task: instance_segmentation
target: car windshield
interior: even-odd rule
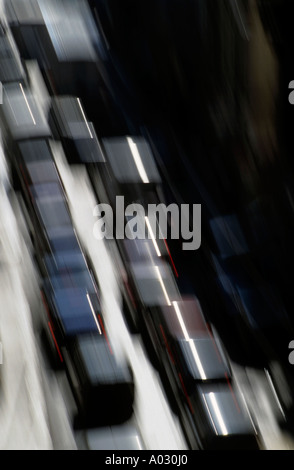
[[[3,91],[3,110],[8,127],[14,139],[45,136],[49,138],[51,135],[51,131],[46,119],[39,105],[31,91],[23,87],[21,83],[15,83],[11,84],[5,84]]]
[[[115,357],[105,336],[95,336],[83,335],[78,338],[78,347],[86,368],[88,377],[89,377],[92,383],[104,384],[111,384],[128,382],[132,381],[131,373],[125,362],[118,362]]]
[[[32,186],[31,189],[32,194],[35,200],[36,205],[41,218],[46,229],[53,227],[63,226],[72,224],[70,215],[64,195],[61,188],[58,184],[54,183],[47,183]]]
[[[118,182],[123,183],[157,183],[161,181],[160,176],[155,161],[148,143],[144,138],[115,137],[102,140],[106,155],[106,159],[110,165],[114,175]]]
[[[203,385],[199,389],[200,397],[208,413],[213,427],[216,433],[221,436],[223,435],[246,434],[254,434],[255,430],[254,429],[252,420],[248,410],[243,396],[235,389],[224,384]]]
[[[216,345],[211,338],[203,338],[195,340],[191,339],[187,340],[181,340],[176,342],[178,355],[182,366],[182,370],[191,378],[194,380],[210,381],[208,380],[226,380],[229,378],[230,374],[228,363],[226,362],[218,350]]]
[[[169,332],[174,337],[179,340],[184,339],[209,338],[210,334],[208,329],[207,324],[198,301],[196,298],[192,298],[184,301],[175,302],[170,306],[162,307],[162,313]]]
[[[44,160],[39,162],[31,162],[26,165],[27,170],[32,184],[37,184],[49,181],[56,182],[60,181],[58,173],[55,165],[53,161],[49,160]]]
[[[22,81],[24,74],[21,68],[21,61],[17,59],[17,58],[10,42],[7,36],[1,34],[0,41],[0,79],[2,83],[13,81]]]
[[[88,294],[85,288],[69,287],[60,288],[60,287],[54,290],[53,300],[56,308],[56,312],[61,323],[65,334],[68,335],[73,335],[91,331],[103,334],[97,318],[97,305],[93,304],[94,298]]]
[[[53,255],[45,255],[44,260],[45,264],[48,271],[51,275],[58,272],[63,271],[63,270],[67,272],[68,270],[81,271],[87,269],[86,261],[84,256],[81,250],[69,250],[65,251],[61,251]]]
[[[92,294],[97,293],[97,289],[93,279],[88,269],[74,270],[70,269],[62,271],[63,270],[54,270],[52,263],[49,267],[51,271],[49,275],[49,280],[52,286],[53,290],[57,289],[72,288],[76,288],[78,289],[83,288],[87,293]]]
[[[144,304],[149,307],[163,305],[171,305],[172,300],[173,301],[179,300],[179,293],[172,271],[167,263],[158,261],[156,264],[144,262],[134,263],[130,264],[130,267],[139,296]]]
[[[23,158],[26,163],[35,162],[39,162],[42,160],[52,160],[53,156],[52,155],[48,144],[46,140],[40,139],[38,140],[31,140],[24,142],[19,143],[19,148]]]
[[[80,245],[76,235],[76,233],[72,225],[60,226],[56,228],[51,228],[47,230],[47,234],[48,238],[51,248],[54,253],[70,251],[80,250]]]

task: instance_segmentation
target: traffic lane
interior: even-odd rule
[[[144,403],[136,402],[135,407],[136,419],[141,427],[148,426],[148,436],[144,438],[147,448],[156,449],[185,448],[184,440],[180,438],[180,445],[170,438],[174,424],[171,419],[163,419],[162,413],[170,414],[157,374],[152,369],[147,359],[139,338],[133,343],[129,336],[129,343],[123,346],[128,349],[128,355],[132,357],[132,367],[137,371],[136,375],[138,383],[138,394],[150,398],[150,407],[145,408]],[[54,448],[72,448],[75,435],[73,424],[76,408],[66,382],[62,374],[53,374],[48,365],[42,361],[42,375],[48,415],[48,421]],[[27,270],[23,278],[27,297],[30,303],[37,342],[39,341],[40,328],[42,323],[40,319],[44,310],[39,294],[39,278],[34,264],[32,260],[32,248],[30,248],[30,242],[22,212],[23,208],[18,202],[22,200],[16,198],[14,206],[18,221],[22,228],[23,235],[27,242],[22,248],[23,255],[26,259]],[[121,333],[128,335],[121,313],[120,306],[115,300],[112,304],[108,306],[108,310],[115,312],[117,316],[112,315],[112,336],[114,348],[118,354],[123,351],[117,349],[121,346]],[[104,278],[108,266],[109,270],[105,280],[114,275],[114,269],[110,267],[102,256],[101,263]],[[85,206],[77,217],[83,228],[81,213],[85,213]],[[108,290],[116,291],[111,280],[107,286]],[[78,193],[79,204],[84,205],[83,195]],[[39,349],[42,358],[45,353],[42,345],[40,342]],[[88,225],[86,231],[92,235]],[[165,424],[162,430],[162,420]],[[97,241],[93,238],[95,245]],[[155,436],[153,429],[156,429]],[[65,435],[68,429],[68,436]],[[72,188],[76,191],[76,186]],[[96,254],[96,258],[101,256]],[[30,282],[27,281],[30,276]],[[105,296],[110,299],[109,295]]]
[[[24,293],[29,307],[34,337],[34,341],[40,366],[39,377],[42,387],[42,391],[46,408],[46,419],[51,441],[52,449],[57,450],[74,450],[78,448],[75,440],[73,426],[73,416],[76,410],[71,391],[69,388],[64,371],[56,371],[52,369],[50,360],[42,334],[43,320],[46,316],[45,308],[40,295],[40,278],[37,266],[34,261],[33,248],[27,228],[23,213],[23,208],[21,195],[14,193],[12,199],[12,206],[17,222],[17,226],[21,239],[21,247],[22,265],[26,267],[20,271],[20,275],[22,282]]]
[[[117,284],[118,280],[113,266],[109,266],[109,271],[102,261],[103,259],[99,253],[99,241],[95,240],[92,233],[93,225],[93,219],[91,208],[95,206],[92,193],[89,189],[87,178],[83,168],[72,168],[69,174],[65,165],[63,169],[64,178],[67,182],[66,186],[74,209],[73,213],[76,221],[79,226],[80,233],[88,248],[97,270],[98,277],[101,282],[103,294],[103,302],[107,312],[106,318],[112,331],[113,338],[121,339],[121,333],[126,328],[121,314],[119,290]],[[293,443],[291,436],[281,430],[279,423],[279,415],[275,398],[264,372],[254,368],[249,369],[239,365],[236,365],[238,372],[236,375],[236,379],[242,391],[248,400],[248,404],[255,417],[265,442],[266,449],[285,448],[292,448]],[[125,347],[133,349],[138,338],[134,337],[132,343],[125,342]],[[145,378],[142,370],[138,369],[140,380],[144,382]],[[83,193],[83,198],[78,196],[77,189],[77,184],[80,184],[81,196]],[[106,294],[110,292],[116,293],[116,300],[111,296]],[[141,412],[148,411],[148,407],[143,406]],[[130,357],[135,358],[139,351],[135,351],[135,355],[131,354]],[[249,373],[250,380],[246,377]],[[105,248],[103,243],[101,247]],[[141,340],[139,343],[141,348]],[[150,409],[150,413],[154,412]],[[115,286],[115,289],[110,285]],[[62,157],[60,161],[62,164]],[[84,182],[82,175],[84,175]]]
[[[234,363],[232,366],[236,381],[244,396],[255,419],[262,437],[265,450],[294,450],[294,438],[292,434],[282,429],[280,423],[283,421],[284,417],[271,380],[269,378],[266,370],[243,367]]]
[[[93,262],[101,288],[102,300],[102,306],[105,313],[105,320],[115,354],[126,354],[134,371],[136,392],[134,408],[136,419],[139,425],[148,449],[185,449],[186,445],[178,420],[171,412],[164,393],[159,376],[154,370],[146,356],[140,337],[131,338],[121,312],[121,298],[119,286],[119,276],[112,262],[104,240],[96,240],[93,234],[94,221],[93,210],[96,204],[90,185],[85,168],[68,166],[60,145],[55,144],[55,158],[69,199],[71,212],[77,231]]]
[[[268,386],[260,375],[256,371],[252,371],[250,382],[239,379],[241,383],[241,388],[247,396],[250,407],[253,407],[255,416],[257,416],[258,424],[261,429],[267,448],[273,449],[280,448],[292,448],[292,439],[286,434],[281,432],[274,413],[275,405],[273,398],[269,393]],[[53,381],[49,380],[47,390],[52,391],[54,381],[56,386],[56,390],[51,396],[51,410],[49,410],[49,416],[52,426],[56,430],[53,434],[53,441],[58,448],[67,448],[75,443],[70,437],[67,442],[65,438],[67,431],[71,430],[70,423],[64,424],[63,440],[58,443],[60,436],[60,430],[58,434],[58,418],[60,418],[59,411],[62,410],[68,420],[66,409],[70,409],[68,415],[70,420],[72,410],[74,410],[74,405],[72,408],[70,392],[68,393],[66,384],[60,376],[58,378],[51,376]],[[108,308],[111,313],[107,317],[108,321],[113,320],[115,327],[111,330],[120,338],[120,333],[125,327],[120,311],[119,298],[119,294],[116,300],[116,306],[111,301]],[[92,235],[88,230],[90,225],[85,224],[81,224],[80,228],[86,239],[89,233],[91,234],[91,242],[94,259],[101,259],[101,264],[98,263],[101,269],[100,276],[105,275],[105,267],[101,257],[97,257],[96,246],[97,242]],[[136,415],[141,426],[149,420],[149,414],[153,413],[157,413],[156,407],[152,407],[152,401],[150,401],[150,407],[140,407],[136,408]],[[137,360],[141,353],[142,357],[138,362],[146,361],[149,370],[149,364],[146,358],[138,337],[127,346],[133,350],[131,356],[135,356]],[[142,372],[142,369],[135,367],[140,373],[138,383],[144,389],[150,387],[150,379],[155,372],[151,369],[152,373],[148,375]],[[167,447],[162,447],[162,443],[158,444],[154,443],[155,437],[147,433],[147,448],[169,448],[169,437],[165,434],[167,440],[164,445]],[[79,198],[79,191],[75,197],[79,199],[78,205],[84,206],[85,200]],[[37,283],[33,289],[31,283],[28,283],[32,294],[36,295]],[[60,400],[60,407],[53,407],[58,395]],[[77,220],[81,220],[81,214],[85,212],[78,209]],[[27,259],[25,264],[28,268],[30,255],[27,249]],[[111,269],[107,276],[115,276],[115,272]],[[27,245],[20,250],[23,258]],[[17,217],[18,223],[22,217],[20,211]],[[73,181],[80,181],[80,171],[79,178],[73,178]],[[76,190],[76,186],[74,184],[71,191]],[[70,172],[67,178],[71,179]],[[116,310],[117,316],[112,313]],[[7,242],[12,239],[7,237]],[[20,260],[16,257],[18,264]],[[35,270],[32,265],[32,272]],[[109,302],[110,297],[106,296]],[[12,224],[13,219],[9,221]],[[54,435],[56,436],[55,442]]]
[[[47,423],[47,416],[40,375],[40,366],[38,354],[36,347],[29,306],[23,287],[22,274],[26,269],[22,255],[22,239],[19,232],[16,219],[5,189],[1,185],[0,192],[0,211],[2,215],[0,226],[1,254],[0,283],[0,326],[3,355],[3,362],[1,366],[1,382],[0,431],[0,446],[1,450],[40,449],[45,450],[53,448]]]

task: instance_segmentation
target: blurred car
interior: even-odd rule
[[[72,231],[72,221],[66,197],[61,186],[58,183],[52,182],[49,183],[37,184],[30,187],[31,201],[30,215],[33,222],[33,235],[35,247],[37,253],[43,253],[50,249],[48,245],[48,241],[51,237],[53,233],[56,237],[56,234],[64,232],[65,229]]]
[[[16,38],[16,42],[22,57],[29,59],[36,58],[44,68],[49,63],[54,75],[58,73],[62,82],[62,77],[61,73],[65,74],[63,81],[68,80],[68,70],[64,64],[74,62],[84,65],[84,73],[87,62],[91,63],[96,59],[95,46],[99,42],[92,17],[84,0],[64,0],[60,2],[52,0],[49,7],[45,0],[12,0],[5,3],[7,19],[10,27]]]
[[[172,302],[168,305],[154,306],[146,310],[144,317],[148,332],[159,361],[161,374],[166,377],[174,399],[177,405],[177,409],[189,446],[193,449],[201,448],[208,449],[256,449],[260,448],[259,436],[250,413],[242,395],[237,391],[232,373],[228,356],[217,333],[204,316],[201,307],[197,298],[185,298],[181,300]]]
[[[52,234],[57,234],[67,228],[69,232],[72,230],[72,221],[67,198],[62,181],[56,166],[50,145],[50,141],[43,139],[30,139],[18,142],[16,146],[14,155],[10,161],[13,179],[14,188],[20,190],[23,197],[25,213],[27,224],[37,252],[37,254],[42,253],[49,249],[48,240]]]
[[[34,140],[31,140],[19,142],[15,145],[14,150],[10,157],[11,168],[14,190],[21,190],[26,200],[27,199],[30,185],[39,184],[47,182],[56,182],[62,185],[61,179],[54,161],[54,157],[50,145],[50,140],[46,139],[38,139]]]
[[[118,424],[128,420],[131,416],[133,412],[133,405],[135,389],[132,370],[125,357],[119,357],[115,355],[109,342],[105,336],[101,336],[93,334],[81,334],[75,337],[74,341],[70,345],[65,359],[66,361],[69,378],[78,407],[81,426],[86,426],[97,425],[101,426]]]
[[[262,447],[262,441],[247,405],[243,395],[234,385],[228,386],[229,384],[219,383],[210,385],[206,384],[200,385],[188,394],[189,405],[188,418],[193,419],[190,430],[194,428],[194,434],[191,434],[191,443],[197,432],[201,448],[212,450],[260,450]]]
[[[122,422],[131,416],[134,396],[134,387],[132,371],[124,357],[117,357],[111,345],[105,325],[100,303],[98,288],[89,270],[81,253],[74,252],[72,257],[63,258],[52,256],[45,256],[44,263],[47,269],[47,277],[44,277],[41,291],[46,313],[43,319],[47,341],[50,346],[51,357],[65,368],[78,409],[78,422],[80,426],[113,424],[118,422]]]
[[[162,260],[156,260],[156,263],[143,261],[141,262],[130,263],[130,271],[132,274],[132,280],[136,293],[136,297],[140,306],[141,303],[141,308],[149,308],[153,306],[170,305],[171,302],[179,300],[180,296],[175,279],[169,264]]]
[[[123,299],[124,309],[131,331],[138,331],[135,326],[138,322],[137,308],[142,308],[139,292],[134,279],[134,274],[132,266],[138,263],[146,263],[146,265],[151,262],[157,263],[162,263],[176,275],[178,275],[166,241],[163,237],[160,237],[160,227],[156,220],[155,228],[151,226],[147,215],[141,219],[142,230],[146,234],[145,238],[139,238],[131,239],[125,238],[121,240],[117,239],[117,245],[122,262],[121,277],[122,281],[121,288]],[[174,283],[174,288],[176,288]]]
[[[15,83],[8,83],[3,86],[3,103],[0,107],[4,122],[3,130],[3,134],[8,143],[15,141],[39,138],[50,138],[52,134],[45,115],[30,88],[20,82]]]
[[[20,190],[22,196],[25,204],[23,208],[26,215],[26,220],[32,236],[36,250],[35,254],[39,261],[46,253],[70,252],[81,249],[77,235],[72,223],[67,199],[62,180],[58,171],[50,145],[51,141],[46,139],[38,139],[18,142],[11,160],[11,165],[13,184],[15,190]],[[45,217],[51,213],[52,217]]]
[[[124,196],[126,205],[136,202],[141,204],[146,208],[148,203],[155,203],[164,202],[164,197],[161,185],[161,179],[160,174],[150,147],[146,139],[141,136],[116,136],[116,137],[101,138],[101,146],[105,160],[105,165],[89,165],[88,170],[89,176],[94,190],[99,201],[108,202],[115,208],[116,196]],[[108,201],[104,201],[106,195]]]
[[[8,26],[2,22],[0,24],[0,80],[1,84],[4,84],[12,82],[17,82],[25,84],[25,72],[15,43],[12,35]]]
[[[61,351],[61,347],[66,347],[68,338],[82,332],[97,332],[102,335],[104,326],[102,316],[101,308],[96,285],[85,265],[79,269],[70,269],[68,265],[63,269],[56,265],[55,257],[50,257],[45,261],[48,271],[47,277],[44,277],[41,289],[43,299],[48,317],[45,318],[45,327],[49,338],[53,334],[52,351],[56,346],[61,362],[63,361]]]
[[[98,67],[98,54],[101,40],[88,4],[85,0],[52,0],[49,5],[46,0],[12,0],[5,3],[7,20],[20,54],[23,60],[37,60],[49,92],[53,95],[66,95],[79,96],[84,104],[91,119],[101,115],[98,120],[103,126],[103,115],[106,108],[100,95],[101,91],[101,79]],[[103,114],[99,113],[103,106]]]
[[[87,445],[89,450],[132,450],[136,451],[145,449],[142,437],[136,426],[128,423],[117,426],[115,426],[86,431],[86,437]]]
[[[49,124],[56,138],[61,140],[65,151],[66,158],[69,163],[100,163],[105,161],[105,159],[92,122],[88,121],[83,107],[81,101],[78,97],[64,96],[52,97],[51,106],[49,114]]]
[[[176,366],[176,374],[180,373],[187,378],[187,382],[202,381],[224,381],[231,380],[231,370],[227,354],[216,331],[213,331],[213,327],[205,318],[199,302],[197,298],[185,297],[179,301],[175,302],[170,305],[150,309],[145,318],[150,318],[158,335],[154,339],[154,343],[161,358],[163,350],[167,356]]]
[[[12,178],[14,189],[20,191],[22,197],[21,202],[29,233],[33,242],[34,254],[38,261],[44,254],[52,250],[51,242],[68,238],[65,243],[69,246],[79,246],[73,226],[66,193],[59,173],[55,163],[53,154],[50,145],[50,140],[44,139],[31,139],[23,141],[17,142],[12,156],[10,160]]]
[[[180,294],[172,271],[169,264],[165,261],[157,258],[154,262],[152,258],[148,260],[142,260],[134,262],[130,261],[127,265],[127,276],[124,280],[126,290],[126,294],[130,300],[128,304],[130,315],[134,326],[132,331],[144,334],[144,320],[145,310],[153,306],[169,305],[171,301],[180,299]]]

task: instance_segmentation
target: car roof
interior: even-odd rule
[[[196,297],[190,297],[192,298],[181,299],[172,305],[168,306],[164,304],[161,310],[164,320],[171,335],[180,340],[188,337],[192,339],[199,338],[209,338],[210,334],[205,317],[204,316],[199,302]]]
[[[7,15],[10,23],[17,24],[24,26],[41,26],[47,29],[53,47],[57,56],[60,61],[76,60],[86,60],[95,61],[97,57],[93,43],[99,42],[99,38],[93,17],[87,3],[83,0],[50,0],[50,7],[47,0],[11,0],[7,6]]]
[[[23,159],[27,163],[36,161],[47,160],[53,160],[53,157],[48,140],[46,139],[38,139],[34,140],[24,141],[18,143],[19,148]]]
[[[54,49],[59,61],[96,61],[97,57],[93,43],[97,43],[99,39],[93,18],[86,2],[82,0],[63,0],[63,3],[58,0],[51,0],[49,8],[47,0],[39,0],[38,3],[43,16],[44,22]]]
[[[74,228],[71,224],[67,224],[61,226],[49,228],[47,230],[47,237],[53,254],[63,253],[69,251],[74,251],[80,249],[80,244],[76,232]]]
[[[58,126],[61,133],[62,137],[75,138],[89,138],[90,134],[89,124],[87,120],[81,103],[78,97],[71,96],[60,96],[52,98],[52,108],[54,112],[54,115],[58,123]],[[95,130],[91,138],[94,138]]]
[[[231,374],[228,363],[224,358],[217,346],[210,338],[202,338],[200,339],[180,340],[176,343],[181,354],[182,359],[182,364],[191,378],[194,380],[200,380],[204,381],[211,380],[228,380]]]
[[[13,47],[13,40],[10,36],[8,31],[3,32],[3,28],[1,24],[0,35],[0,80],[3,84],[7,82],[16,81],[22,81],[25,75],[24,71],[21,65],[21,59],[17,55],[17,49]]]
[[[46,137],[51,137],[51,132],[50,127],[47,122],[46,118],[32,92],[20,83],[3,84],[3,102],[2,106],[6,121],[13,138],[18,139],[24,139]]]
[[[168,255],[167,249],[163,239],[157,239],[153,240],[149,238],[143,239],[136,239],[132,240],[128,239],[121,240],[127,257],[127,262],[131,262],[131,263],[149,260]]]
[[[84,255],[81,250],[73,250],[70,249],[66,250],[60,251],[54,254],[49,254],[44,256],[44,262],[49,273],[53,274],[59,271],[66,270],[72,270],[77,271],[86,270],[87,266],[86,261]]]
[[[72,225],[71,217],[65,196],[63,189],[58,182],[47,182],[30,186],[30,190],[40,216],[46,229],[53,227]]]
[[[26,168],[32,184],[36,184],[48,182],[50,181],[60,183],[60,178],[54,162],[51,160],[44,160],[38,161],[30,162],[26,164]]]
[[[76,149],[79,154],[80,161],[87,163],[93,162],[100,163],[105,162],[105,158],[94,127],[93,123],[87,120],[83,106],[79,98],[74,96],[62,95],[64,96],[57,96],[52,98],[51,113],[53,114],[55,122],[57,122],[58,131],[61,137],[61,138],[70,139],[74,141]]]
[[[194,296],[190,297],[185,297],[169,306],[165,305],[160,310],[165,325],[170,335],[173,337],[182,365],[189,376],[195,380],[212,380],[229,378],[231,375],[230,368],[225,356],[224,352],[214,336],[206,321],[197,297]]]
[[[67,208],[65,201],[55,197],[48,198],[39,200],[37,198],[36,204],[44,225],[46,229],[53,226],[54,227],[64,225],[71,225],[71,218]]]
[[[49,259],[44,259],[47,264],[48,280],[54,292],[56,290],[61,290],[66,288],[79,289],[83,289],[90,294],[97,293],[97,287],[86,265],[81,268],[74,269],[70,266],[59,265],[59,267],[55,265],[53,259],[49,257]]]
[[[86,431],[86,436],[87,442],[89,449],[94,450],[140,450],[144,449],[144,445],[140,433],[136,427],[128,423],[123,423],[123,424],[116,426],[97,428],[92,430],[90,429]]]
[[[40,9],[38,4],[40,0],[11,0],[10,2],[6,2],[7,14],[9,20],[15,22],[17,21],[23,25],[26,24],[43,24],[44,20]]]
[[[163,305],[169,305],[172,301],[181,299],[180,297],[177,285],[170,267],[167,263],[158,259],[156,263],[150,262],[146,262],[130,263],[130,269],[138,292],[144,305],[147,307],[153,307]]]
[[[111,384],[128,382],[132,382],[132,374],[125,360],[118,361],[112,350],[108,341],[104,335],[79,335],[77,339],[77,344],[80,354],[83,358],[84,365],[92,382],[100,384]]]
[[[101,331],[98,322],[93,313],[94,309],[92,298],[85,288],[71,287],[59,288],[54,289],[52,298],[54,302],[57,314],[66,335],[75,335],[82,332],[97,331]]]
[[[32,194],[35,199],[40,199],[40,200],[48,198],[65,200],[65,196],[64,192],[62,188],[58,182],[52,181],[54,182],[47,182],[40,184],[32,185],[31,190]]]
[[[198,389],[203,404],[209,415],[211,422],[216,434],[220,436],[239,434],[255,434],[256,432],[253,422],[243,395],[234,387],[224,384],[208,384],[200,385]]]
[[[102,139],[102,143],[105,150],[106,161],[108,162],[117,181],[121,183],[143,183],[147,182],[154,183],[159,183],[161,180],[149,143],[142,137],[133,137],[125,136],[123,137],[114,137]]]

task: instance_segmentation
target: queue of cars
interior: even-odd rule
[[[146,226],[147,237],[143,239],[132,239],[128,238],[116,240],[127,275],[125,280],[126,294],[131,300],[139,331],[148,337],[153,363],[167,380],[190,448],[215,448],[259,448],[260,444],[257,430],[242,394],[236,385],[232,374],[228,358],[221,341],[213,327],[203,313],[199,300],[196,296],[188,297],[182,293],[177,280],[177,272],[166,240],[151,233],[146,214],[141,224]],[[122,161],[126,161],[126,147],[127,137],[122,138],[109,139],[101,144],[105,157],[105,162],[101,170],[99,164],[96,170],[100,175],[99,186],[95,185],[95,177],[92,181],[97,194],[110,194],[109,201],[116,199],[114,191],[119,190],[119,194],[125,196],[127,201],[141,203],[144,208],[150,203],[161,203],[160,194],[165,194],[160,180],[141,183],[134,178],[134,167],[130,166],[130,174],[127,165],[122,166]],[[148,158],[156,165],[149,148]],[[145,140],[143,149],[148,148],[148,142]],[[142,157],[141,162],[147,161],[146,154]],[[141,176],[137,167],[137,180]],[[125,185],[121,183],[123,172]],[[158,229],[160,234],[160,222],[158,218]],[[146,166],[146,175],[151,165]],[[142,143],[142,138],[137,140]]]
[[[42,0],[29,2],[9,2],[9,20],[23,59],[37,59],[52,96],[49,116],[44,115],[30,90],[29,82],[24,74],[22,82],[16,77],[4,86],[1,112],[5,126],[5,141],[15,186],[23,193],[28,224],[35,249],[36,260],[42,277],[42,295],[47,313],[46,330],[56,356],[64,364],[82,420],[99,422],[125,420],[131,415],[134,396],[134,381],[127,361],[118,362],[113,354],[99,299],[99,287],[91,261],[77,236],[70,212],[65,190],[56,166],[50,143],[53,138],[62,141],[68,162],[86,164],[97,200],[113,205],[117,196],[124,196],[128,204],[135,202],[145,207],[164,202],[164,190],[160,174],[147,140],[141,136],[108,136],[98,141],[95,126],[100,119],[92,119],[95,109],[88,99],[95,84],[99,83],[98,62],[95,51],[99,48],[99,41],[89,15],[80,17],[85,1],[53,2],[50,8]],[[177,273],[166,239],[158,237],[151,231],[147,215],[142,221],[149,236],[144,239],[121,239],[116,241],[126,274],[122,288],[122,293],[136,327],[142,335],[146,334],[161,376],[166,376],[190,449],[258,449],[260,445],[259,436],[243,396],[236,386],[227,355],[216,333],[206,317],[197,298],[184,296],[177,281]],[[66,13],[78,26],[76,34],[84,39],[80,45],[66,29],[62,30],[57,12]],[[77,90],[84,90],[84,94],[81,99]],[[162,228],[158,222],[158,235]]]
[[[12,171],[14,186],[21,191],[29,231],[33,242],[35,258],[41,274],[41,293],[45,308],[44,327],[54,355],[66,370],[73,394],[76,400],[81,425],[92,424],[117,423],[128,419],[132,414],[134,395],[134,385],[133,374],[127,360],[114,354],[101,309],[99,286],[89,259],[77,235],[72,219],[65,190],[55,163],[54,156],[50,145],[52,136],[47,119],[31,91],[29,82],[24,75],[24,82],[14,81],[3,85],[3,105],[1,109],[5,147]]]
[[[50,94],[56,96],[61,95],[78,96],[87,110],[90,121],[105,131],[109,128],[114,132],[124,128],[122,112],[118,109],[114,97],[104,89],[100,73],[102,64],[100,59],[103,54],[103,45],[101,35],[99,35],[90,9],[87,0],[69,0],[63,1],[53,0],[48,4],[47,0],[10,0],[5,2],[6,13],[9,25],[21,57],[25,60],[37,60]]]

